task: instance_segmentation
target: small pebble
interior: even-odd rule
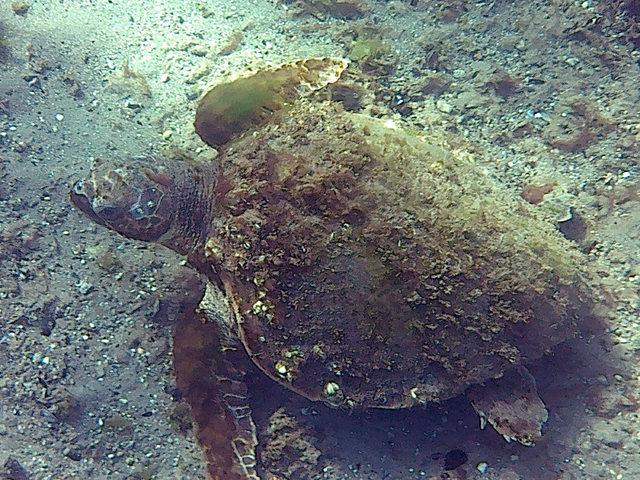
[[[485,462],[481,462],[477,464],[476,469],[482,474],[483,474],[487,471],[488,467],[488,464]]]
[[[88,294],[93,288],[92,284],[84,280],[81,280],[75,284],[81,294],[84,295]]]
[[[60,114],[56,114],[55,118],[57,119],[55,120],[62,121],[64,119],[64,115]]]
[[[455,449],[451,450],[445,454],[444,463],[444,470],[450,471],[456,469],[464,464],[468,461],[468,456],[463,450]]]
[[[74,461],[79,461],[82,459],[82,455],[79,451],[75,449],[71,449],[67,447],[67,448],[64,449],[63,454],[70,459]]]
[[[28,473],[18,460],[12,457],[8,457],[3,466],[4,469],[3,474],[3,478],[5,477],[12,480],[26,480],[30,477]]]
[[[441,99],[436,102],[436,108],[440,111],[447,114],[452,112],[453,110],[453,106],[447,102]]]
[[[25,15],[28,11],[30,8],[30,4],[24,1],[16,1],[11,4],[11,7],[13,11],[16,15]]]
[[[171,130],[167,130],[162,133],[162,136],[164,140],[168,140],[172,137],[173,133]]]

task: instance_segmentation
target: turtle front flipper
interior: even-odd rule
[[[484,385],[473,386],[467,391],[467,395],[473,407],[479,415],[481,428],[485,427],[487,422],[509,442],[515,440],[524,445],[531,446],[542,437],[542,425],[548,420],[548,412],[537,391],[535,380],[525,367],[518,367],[508,372],[501,378],[489,381]]]
[[[174,338],[174,364],[178,386],[191,409],[198,440],[204,451],[208,467],[209,477],[214,480],[260,480],[256,464],[256,449],[257,443],[256,428],[252,419],[244,377],[245,373],[243,367],[247,361],[243,356],[244,350],[240,345],[237,350],[232,337],[226,335],[224,324],[212,321],[208,315],[191,310],[183,313],[177,322]]]

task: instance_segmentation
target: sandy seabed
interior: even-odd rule
[[[599,343],[562,345],[562,369],[552,358],[531,367],[551,413],[542,443],[530,448],[505,442],[491,430],[480,430],[476,414],[463,398],[431,408],[400,411],[341,412],[305,401],[258,377],[250,381],[265,470],[280,478],[311,479],[630,479],[640,479],[640,420],[638,416],[640,197],[638,192],[640,121],[638,4],[632,1],[535,1],[531,2],[355,1],[361,11],[347,17],[308,7],[315,2],[242,1],[34,1],[0,3],[0,477],[11,479],[204,479],[203,459],[171,370],[172,304],[185,270],[182,259],[158,247],[127,241],[87,222],[67,202],[70,185],[87,172],[94,158],[110,159],[179,152],[206,159],[215,154],[195,137],[192,125],[195,103],[207,86],[251,69],[311,56],[345,56],[369,74],[367,101],[369,112],[405,121],[419,129],[447,132],[471,152],[495,179],[538,206],[588,253],[614,294],[606,338]],[[457,469],[444,470],[448,452],[462,450],[468,459]]]

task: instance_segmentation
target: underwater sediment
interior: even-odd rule
[[[374,407],[393,409],[445,400],[467,392],[479,415],[508,439],[530,445],[539,438],[548,414],[526,366],[560,343],[579,334],[580,323],[592,316],[593,291],[584,257],[527,203],[512,197],[475,164],[471,155],[449,148],[442,138],[429,138],[391,121],[345,111],[341,105],[308,95],[295,99],[302,80],[323,78],[323,68],[331,72],[329,84],[337,81],[346,64],[329,60],[310,60],[256,74],[213,89],[205,95],[196,116],[196,129],[203,139],[222,150],[213,165],[163,161],[119,166],[98,162],[89,180],[75,184],[72,201],[92,219],[131,238],[161,243],[181,254],[211,282],[200,309],[216,327],[203,330],[205,335],[221,337],[210,344],[213,381],[205,382],[210,394],[197,387],[199,408],[204,398],[214,406],[216,420],[196,411],[213,478],[256,478],[256,428],[252,421],[239,351],[243,350],[267,376],[307,398],[341,408]],[[215,311],[217,285],[224,290],[234,314],[225,318]],[[203,365],[202,353],[194,350],[198,365]]]

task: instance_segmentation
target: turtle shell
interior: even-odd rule
[[[240,337],[253,361],[271,377],[304,396],[336,405],[398,408],[431,401],[440,401],[464,392],[466,388],[503,375],[510,368],[529,363],[578,333],[580,322],[591,315],[591,294],[584,257],[531,207],[496,185],[468,156],[438,145],[437,137],[426,141],[414,132],[383,121],[343,111],[333,105],[301,102],[286,117],[232,143],[219,157],[226,187],[216,201],[202,263],[219,275],[234,308]]]

